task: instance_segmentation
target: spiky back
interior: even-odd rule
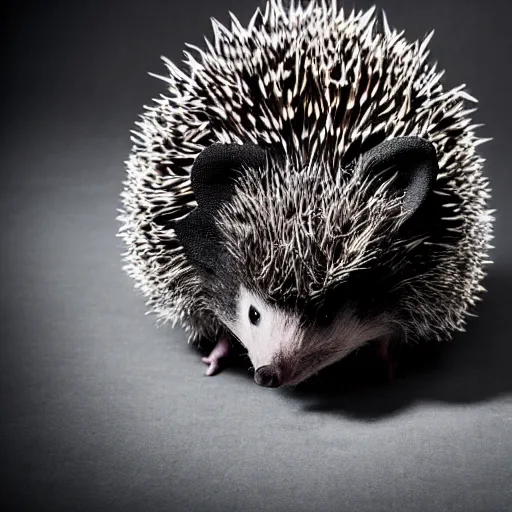
[[[279,177],[287,185],[288,203],[264,197],[263,181],[248,180],[226,212],[247,211],[237,224],[231,216],[224,219],[232,250],[266,287],[290,281],[288,271],[294,267],[296,288],[310,282],[310,292],[320,293],[327,282],[373,259],[379,234],[385,230],[397,204],[378,202],[362,216],[364,187],[357,189],[357,176],[350,172],[341,174],[362,152],[387,138],[413,134],[429,139],[436,147],[441,171],[435,189],[447,229],[435,239],[421,241],[423,249],[436,253],[436,266],[414,282],[402,283],[412,315],[411,324],[422,335],[441,337],[450,330],[463,328],[465,311],[476,301],[491,235],[492,217],[486,205],[490,186],[481,171],[483,162],[475,149],[484,140],[476,137],[464,100],[475,101],[462,86],[446,91],[441,84],[442,73],[428,62],[430,34],[423,41],[407,42],[401,33],[390,29],[385,19],[380,32],[373,11],[346,14],[333,4],[313,1],[306,8],[291,6],[286,10],[280,0],[271,0],[262,14],[258,9],[245,29],[233,15],[231,30],[213,21],[214,41],[203,50],[192,47],[198,54],[195,58],[187,52],[186,69],[180,69],[166,59],[168,92],[144,113],[135,137],[123,194],[122,228],[120,233],[127,245],[125,268],[148,298],[150,308],[163,319],[178,321],[195,337],[212,334],[218,327],[204,300],[200,284],[169,224],[196,207],[188,176],[196,154],[213,142],[249,142],[281,148],[289,174]],[[321,230],[327,259],[337,230],[327,221],[333,213],[331,199],[357,210],[349,212],[353,223],[352,251],[324,266],[325,274],[318,273],[306,255],[311,229],[297,220],[307,217],[307,203],[314,204],[320,228],[313,238],[318,249]],[[339,169],[340,173],[331,177],[331,188],[323,198],[315,196],[314,173],[326,187],[328,170]],[[303,203],[305,217],[292,216],[296,222],[281,222],[279,216],[286,213],[286,204],[296,207]],[[275,265],[275,240],[283,240],[280,251],[291,265]],[[401,240],[402,247],[417,250],[420,242]],[[276,217],[270,229],[264,221],[270,215]],[[254,249],[259,250],[262,258],[254,260]],[[300,177],[293,171],[311,169]],[[303,186],[292,192],[301,179]]]

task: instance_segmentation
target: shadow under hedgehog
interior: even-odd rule
[[[278,0],[269,1],[264,13],[258,10],[245,30],[234,17],[231,31],[214,21],[215,44],[199,52],[200,62],[189,56],[189,73],[167,61],[169,92],[144,114],[140,132],[135,132],[123,197],[121,237],[126,241],[125,270],[133,277],[159,319],[183,325],[191,341],[210,340],[214,349],[203,360],[209,364],[207,375],[216,374],[234,341],[247,350],[257,384],[269,387],[296,385],[368,343],[376,342],[385,356],[391,343],[444,342],[463,326],[480,293],[492,237],[493,212],[486,207],[491,193],[476,148],[484,139],[477,138],[464,102],[473,99],[460,87],[445,91],[434,66],[427,64],[427,39],[409,44],[385,21],[379,30],[372,10],[346,16],[333,5],[313,1],[306,7],[285,6]]]

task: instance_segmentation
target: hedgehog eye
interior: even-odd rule
[[[250,322],[254,325],[258,325],[260,321],[261,317],[260,313],[251,305],[249,309],[249,316]]]
[[[332,323],[334,316],[332,312],[328,312],[323,315],[323,322],[328,324]]]
[[[321,326],[326,327],[330,326],[333,322],[335,317],[335,312],[331,310],[326,310],[328,311],[322,311],[318,317],[317,321]]]

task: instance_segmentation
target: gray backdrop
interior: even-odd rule
[[[129,131],[144,105],[165,86],[146,72],[163,73],[160,54],[179,61],[186,42],[202,45],[202,34],[210,34],[209,16],[227,22],[230,9],[246,23],[256,4],[247,0],[127,1],[96,1],[11,3],[2,15],[1,174],[1,399],[1,489],[10,510],[131,511],[424,511],[503,512],[512,509],[511,299],[512,271],[509,263],[512,253],[509,157],[511,108],[511,9],[507,1],[381,0],[391,22],[414,39],[436,27],[431,52],[447,71],[446,84],[467,83],[481,105],[475,119],[487,126],[478,133],[495,139],[482,148],[494,189],[493,204],[497,209],[495,264],[486,283],[489,291],[466,335],[460,335],[438,360],[389,386],[326,386],[295,393],[257,387],[243,367],[206,379],[199,355],[187,346],[182,332],[154,328],[153,318],[144,316],[144,303],[120,268],[120,245],[115,218],[124,171],[123,163],[130,149]],[[356,6],[369,7],[371,2],[360,0]]]

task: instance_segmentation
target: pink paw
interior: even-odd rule
[[[223,335],[218,341],[213,349],[207,357],[203,357],[202,361],[210,366],[208,368],[206,371],[206,375],[209,376],[215,375],[221,368],[220,360],[227,357],[230,354],[231,350],[229,339],[226,335]]]
[[[379,358],[382,362],[385,367],[386,372],[388,381],[392,384],[396,379],[398,366],[397,362],[394,358],[391,353],[390,346],[390,342],[387,338],[378,343],[377,352]]]

